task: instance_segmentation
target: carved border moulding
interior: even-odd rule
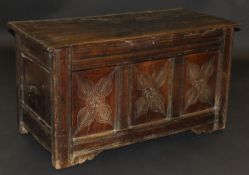
[[[94,120],[99,123],[104,124],[108,124],[112,126],[113,126],[112,115],[112,111],[110,105],[106,103],[106,97],[109,96],[112,91],[113,85],[113,79],[115,71],[112,72],[112,73],[98,80],[98,81],[95,85],[92,81],[82,78],[78,78],[78,88],[79,86],[78,94],[79,98],[80,98],[85,101],[85,106],[78,111],[77,116],[77,126],[76,130],[74,134],[76,135],[82,128],[86,127],[90,127],[90,126]]]
[[[141,92],[141,96],[136,100],[135,105],[136,112],[135,113],[135,119],[137,119],[142,116],[146,114],[150,111],[161,114],[165,116],[166,116],[165,107],[165,99],[164,95],[160,92],[160,88],[165,84],[167,75],[167,68],[169,67],[169,63],[168,62],[158,69],[155,69],[151,75],[147,73],[143,72],[141,72],[136,69],[137,82],[137,90]]]
[[[197,65],[199,64],[192,63],[188,61],[187,64],[187,75],[190,81],[191,86],[188,90],[185,95],[185,101],[184,110],[186,110],[191,106],[197,103],[199,99],[201,103],[211,104],[212,100],[212,94],[211,89],[208,83],[209,78],[213,75],[214,71],[214,63],[215,59],[213,58],[212,58],[201,66]]]

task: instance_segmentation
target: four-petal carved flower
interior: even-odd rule
[[[114,72],[107,76],[102,78],[94,85],[93,82],[86,79],[78,79],[78,86],[79,90],[78,92],[78,96],[85,101],[85,106],[79,110],[78,114],[77,115],[77,128],[75,132],[76,135],[83,127],[89,126],[95,119],[98,123],[113,125],[112,120],[112,113],[110,105],[105,102],[105,98],[111,93],[112,89],[112,83]]]
[[[198,65],[193,63],[187,62],[187,71],[188,75],[191,85],[191,87],[187,92],[185,96],[185,103],[184,110],[188,109],[188,108],[194,104],[196,104],[198,100],[202,103],[210,103],[212,98],[212,93],[210,88],[208,84],[208,80],[212,75],[214,72],[214,59],[211,59],[205,63],[201,66]]]
[[[147,114],[149,110],[158,113],[165,115],[165,111],[164,102],[165,102],[163,94],[160,93],[160,89],[164,84],[166,80],[166,72],[168,63],[160,68],[153,71],[152,75],[137,71],[136,76],[137,74],[137,89],[140,90],[142,95],[135,101],[136,111],[135,118],[138,118],[143,115]]]

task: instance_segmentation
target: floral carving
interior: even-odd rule
[[[135,101],[136,111],[135,118],[138,118],[143,115],[147,114],[149,110],[160,114],[165,115],[165,109],[164,104],[165,100],[163,94],[160,93],[160,89],[164,84],[166,80],[166,72],[168,64],[166,64],[160,68],[153,71],[152,75],[146,74],[148,73],[138,72],[138,70],[136,74],[137,76],[137,89],[143,94]]]
[[[212,94],[211,89],[208,84],[208,80],[212,75],[214,72],[214,59],[211,59],[205,63],[201,66],[198,65],[193,63],[187,62],[187,73],[191,84],[191,88],[189,89],[185,95],[185,103],[184,110],[188,109],[188,108],[194,104],[196,104],[198,100],[202,103],[210,103],[212,98]]]
[[[114,72],[113,72],[107,76],[102,78],[94,85],[94,83],[93,82],[86,79],[78,79],[78,89],[79,87],[78,94],[79,98],[83,99],[85,102],[85,106],[79,110],[78,114],[77,115],[77,128],[75,134],[76,134],[83,128],[87,126],[90,126],[91,124],[94,120],[99,123],[108,124],[112,126],[113,125],[112,120],[112,111],[110,105],[105,102],[105,98],[111,93],[112,89],[112,84]]]

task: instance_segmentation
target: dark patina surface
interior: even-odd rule
[[[19,131],[23,133],[31,133],[45,148],[51,152],[54,167],[58,169],[71,166],[93,158],[101,151],[171,134],[191,130],[197,133],[210,132],[225,128],[227,107],[231,60],[231,49],[236,23],[219,18],[182,9],[173,9],[171,10],[151,11],[135,13],[118,14],[79,18],[24,21],[10,22],[9,26],[14,31],[16,39],[16,48],[18,107]]]

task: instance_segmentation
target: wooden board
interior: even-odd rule
[[[31,21],[9,22],[10,27],[15,33],[16,39],[18,112],[19,132],[23,134],[30,132],[39,143],[51,152],[53,165],[58,169],[69,167],[94,158],[98,154],[105,150],[185,131],[192,131],[196,133],[202,133],[211,132],[225,128],[227,110],[231,61],[231,52],[235,23],[227,20],[182,9],[164,10],[90,17]]]
[[[22,21],[10,22],[9,24],[11,28],[35,40],[46,48],[56,48],[94,42],[103,42],[111,40],[116,40],[141,37],[155,35],[159,35],[171,33],[188,32],[201,29],[207,29],[235,25],[235,23],[224,19],[190,11],[188,10],[179,8],[179,9],[152,11],[148,11],[136,13],[117,14],[100,16],[85,17],[61,19],[41,20]]]

